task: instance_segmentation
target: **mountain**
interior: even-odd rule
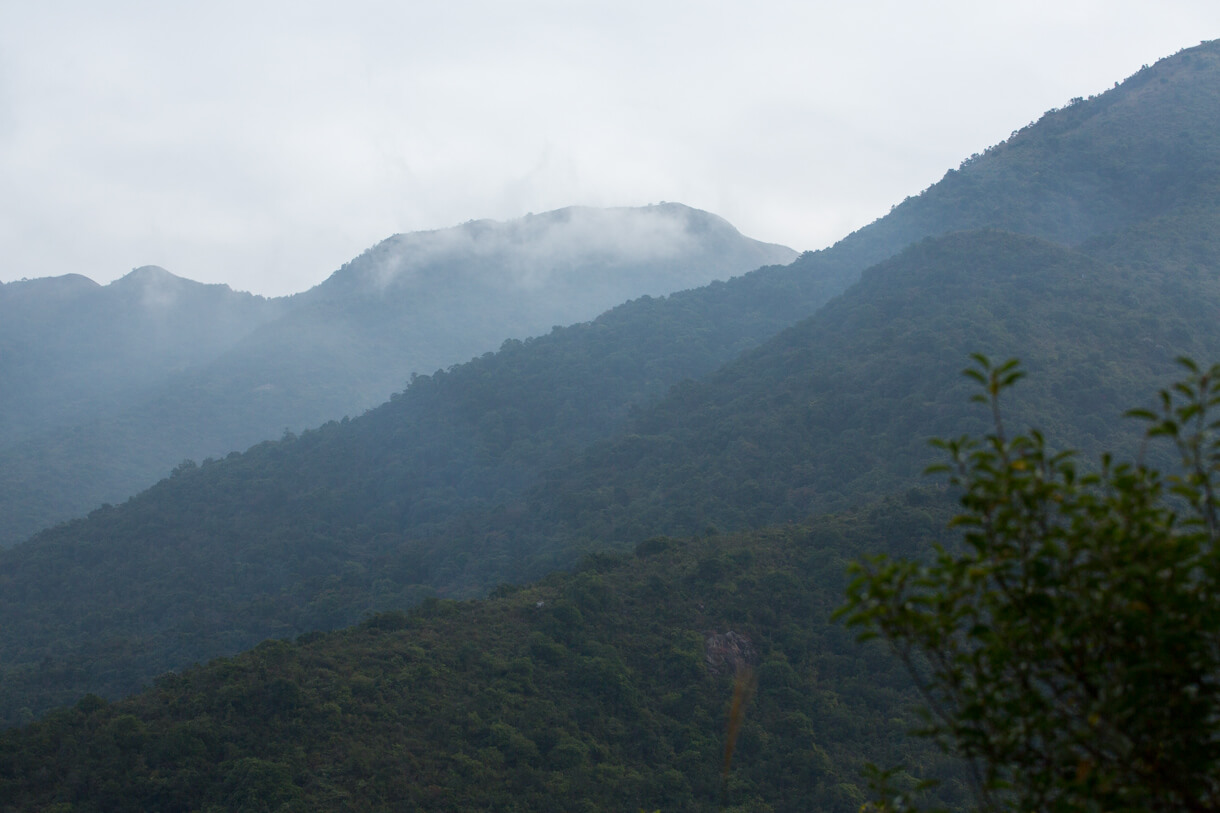
[[[209,362],[235,346],[245,336],[283,313],[282,302],[237,292],[224,285],[206,285],[182,279],[156,266],[139,268],[103,287],[78,274],[0,284],[0,416],[0,448],[54,429],[75,426],[117,413],[144,399],[157,385],[181,370]]]
[[[27,729],[0,732],[0,811],[72,806],[72,810],[537,810],[703,810],[716,809],[857,811],[867,792],[860,770],[867,759],[901,761],[946,779],[939,801],[964,802],[963,775],[929,743],[902,736],[918,720],[909,710],[916,697],[900,663],[878,643],[859,649],[829,615],[841,601],[847,559],[893,539],[895,550],[913,551],[944,526],[927,512],[901,504],[883,504],[806,528],[689,540],[651,539],[626,556],[589,558],[578,570],[475,602],[429,601],[409,614],[378,614],[351,630],[264,643],[249,653],[159,678],[154,688],[114,705],[92,695]],[[747,704],[725,783],[725,723],[736,686],[757,685]]]
[[[518,502],[519,514],[511,521],[489,514],[482,522],[482,534],[437,535],[423,559],[433,580],[459,590],[504,577],[503,566],[488,568],[508,550],[527,548],[512,579],[568,562],[582,539],[588,546],[660,533],[689,534],[711,527],[740,530],[802,519],[907,488],[937,456],[926,439],[983,433],[988,416],[969,408],[970,382],[960,377],[968,348],[1000,360],[1018,356],[1032,378],[1012,398],[1008,423],[1023,428],[1036,419],[1051,444],[1078,448],[1086,461],[1105,449],[1137,450],[1141,427],[1121,417],[1178,376],[1174,357],[1220,358],[1220,328],[1211,316],[1220,305],[1220,206],[1209,215],[1175,234],[1185,254],[1209,258],[1205,264],[1178,265],[1166,253],[1137,267],[1101,262],[1091,246],[1074,249],[1003,231],[964,232],[923,241],[866,272],[859,283],[816,314],[711,375],[677,389],[633,420],[626,431],[551,472]],[[1105,241],[1106,254],[1145,254],[1134,233]]]
[[[506,340],[541,335],[556,325],[588,320],[630,298],[663,295],[735,276],[765,265],[792,262],[797,253],[788,248],[747,239],[722,218],[673,203],[637,208],[600,209],[573,207],[506,222],[473,221],[451,229],[398,235],[381,242],[316,287],[294,298],[290,313],[247,339],[223,363],[208,371],[209,386],[220,386],[236,374],[264,394],[296,409],[282,414],[279,427],[304,428],[373,407],[404,387],[410,375],[428,373],[496,349]],[[246,393],[235,391],[226,397],[236,400]]]
[[[291,320],[349,321],[352,328],[390,334],[380,339],[400,341],[404,330],[418,331],[422,337],[442,333],[454,320],[465,321],[466,355],[474,355],[510,336],[527,336],[545,332],[559,318],[565,323],[588,320],[622,301],[644,295],[658,296],[707,284],[760,266],[791,262],[797,254],[788,248],[747,239],[719,217],[674,202],[639,208],[602,209],[571,207],[507,222],[472,221],[452,229],[398,235],[383,242],[302,296]]]
[[[322,286],[354,301],[338,312],[305,295],[302,315],[267,328],[223,360],[184,379],[168,382],[144,402],[111,419],[80,425],[0,453],[1,544],[14,542],[51,523],[126,497],[182,460],[217,455],[366,408],[400,388],[412,372],[428,372],[495,347],[514,333],[490,330],[481,342],[449,356],[401,356],[404,335],[425,348],[440,330],[481,323],[461,320],[465,310],[445,307],[445,286],[436,289],[435,311],[458,319],[439,318],[417,334],[397,333],[413,321],[369,307],[368,292],[393,279],[395,289],[416,291],[422,280],[447,278],[440,262],[399,263],[403,248],[455,251],[478,269],[522,235],[542,235],[563,212],[532,218],[539,223],[497,227],[482,221],[430,236],[394,238],[367,252]],[[1220,177],[1216,43],[1205,43],[1145,68],[1111,91],[1052,112],[981,155],[973,156],[924,193],[901,203],[888,215],[786,272],[777,271],[743,285],[805,289],[814,275],[816,295],[799,294],[784,313],[807,317],[831,295],[845,290],[861,271],[924,237],[962,229],[999,228],[1071,245],[1164,214],[1206,195]],[[550,314],[515,336],[521,338],[573,320]],[[590,234],[582,210],[565,210],[576,234]],[[572,244],[547,236],[541,242],[558,257]],[[695,218],[688,232],[717,232],[718,224]],[[780,260],[768,253],[740,266],[736,272]],[[580,274],[560,275],[562,290],[579,289]],[[519,293],[509,285],[490,293],[484,302]],[[683,207],[657,206],[661,217],[677,218]],[[663,229],[648,226],[636,233],[645,243]],[[473,271],[453,274],[456,280],[486,279]],[[631,296],[621,292],[601,308]],[[534,277],[515,275],[519,288]],[[692,368],[678,378],[703,372]]]
[[[160,672],[276,637],[350,624],[371,610],[404,608],[436,592],[459,596],[575,561],[587,550],[628,546],[659,532],[751,527],[796,518],[912,487],[928,434],[958,434],[973,419],[962,408],[957,373],[970,351],[1023,356],[1042,387],[1014,404],[1016,419],[1049,415],[1053,436],[1087,448],[1123,442],[1115,417],[1170,374],[1177,353],[1216,356],[1217,189],[1220,47],[1211,43],[1162,61],[1100,97],[1055,112],[830,249],[705,288],[627,303],[597,318],[414,381],[402,394],[358,419],[333,423],[220,460],[189,466],[129,502],[45,533],[0,555],[0,714],[9,721],[93,691],[116,697]],[[1151,166],[1139,159],[1166,133],[1185,132],[1191,167]]]
[[[0,546],[22,540],[43,527],[121,499],[155,482],[183,460],[220,456],[266,439],[368,409],[402,387],[413,372],[430,372],[494,349],[507,338],[526,338],[558,324],[587,319],[628,298],[683,290],[797,256],[791,249],[747,239],[719,217],[675,203],[631,209],[571,208],[507,222],[479,221],[444,230],[397,235],[378,244],[311,290],[287,299],[269,300],[193,283],[150,266],[102,288],[80,276],[9,284],[0,290],[0,415],[13,416],[0,435]]]

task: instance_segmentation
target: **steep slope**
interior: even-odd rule
[[[867,758],[900,761],[946,778],[942,801],[961,802],[959,778],[929,743],[904,738],[914,694],[899,663],[880,645],[860,647],[829,616],[841,600],[846,559],[891,541],[903,551],[916,550],[943,525],[922,509],[886,504],[866,513],[776,532],[698,540],[649,540],[632,557],[591,559],[578,571],[478,602],[431,601],[409,615],[377,615],[352,631],[261,645],[250,653],[158,679],[156,688],[112,706],[92,696],[26,730],[0,733],[0,810],[39,809],[57,802],[81,810],[225,809],[360,810],[708,810],[724,805],[780,811],[856,811],[866,793],[860,770]],[[725,720],[738,665],[753,669],[758,690],[747,706],[727,785],[722,788]]]
[[[1220,41],[1210,41],[1147,66],[1111,90],[1090,99],[1076,99],[1012,134],[1010,139],[964,161],[918,199],[907,199],[886,219],[894,231],[905,234],[904,245],[940,230],[936,227],[951,221],[956,229],[999,228],[1072,245],[1215,196],[1220,177]]]
[[[430,372],[498,347],[505,338],[523,338],[569,322],[586,319],[628,298],[685,289],[796,257],[792,249],[750,240],[715,215],[675,204],[630,209],[567,209],[504,223],[481,221],[446,230],[398,235],[380,243],[305,294],[271,303],[244,294],[246,308],[260,307],[260,319],[240,324],[214,302],[223,286],[200,286],[156,269],[141,269],[103,289],[82,278],[14,284],[0,290],[0,316],[22,315],[0,326],[0,415],[14,414],[0,439],[0,545],[17,542],[42,528],[146,488],[184,459],[219,455],[373,406],[403,386],[412,372]],[[33,308],[29,294],[48,290]]]
[[[1144,395],[1180,351],[1216,357],[1216,297],[1215,188],[1203,182],[1218,156],[1198,160],[1199,172],[1159,174],[1169,186],[1153,197],[1130,145],[1155,142],[1163,122],[1204,120],[1217,113],[1178,110],[1207,99],[1195,93],[1198,70],[1219,79],[1213,44],[1173,58],[1101,98],[1072,106],[1081,127],[1142,97],[1162,118],[1127,116],[1145,128],[1118,141],[1099,136],[1097,161],[1117,172],[1102,185],[1090,164],[1073,176],[1066,165],[1055,188],[1077,190],[1076,211],[1092,213],[1082,250],[995,231],[953,235],[919,245],[865,277],[846,297],[703,384],[683,385],[657,408],[644,408],[676,380],[710,370],[816,309],[857,275],[860,257],[886,258],[919,212],[970,219],[989,207],[1006,218],[1056,225],[1037,212],[1050,186],[1006,185],[998,164],[1037,174],[1036,151],[991,151],[956,174],[979,178],[971,206],[947,195],[945,182],[832,249],[702,289],[627,304],[599,318],[416,381],[401,396],[364,416],[180,472],[127,504],[39,536],[0,556],[0,647],[6,720],[92,690],[118,695],[165,669],[251,645],[262,638],[351,623],[367,610],[407,606],[439,588],[457,595],[572,562],[585,549],[632,542],[665,528],[742,527],[796,517],[910,483],[928,433],[961,431],[955,378],[969,350],[1022,355],[1042,379],[1053,430],[1079,446],[1113,438],[1112,413]],[[1116,189],[1141,199],[1106,220]],[[585,445],[625,427],[629,436],[574,457]],[[1020,136],[1031,145],[1047,141],[1036,126]],[[558,471],[526,497],[542,471]],[[1111,261],[1125,254],[1142,260],[1126,267]]]
[[[1177,230],[1181,253],[1210,259],[1207,264],[1143,263],[1137,268],[1104,264],[1085,253],[1002,232],[969,232],[924,242],[866,273],[859,284],[811,318],[707,378],[678,389],[634,422],[625,437],[595,447],[579,461],[555,471],[523,501],[528,514],[512,523],[486,519],[488,545],[470,533],[468,547],[455,548],[453,539],[439,539],[426,558],[433,577],[454,566],[454,586],[482,580],[471,575],[503,548],[526,548],[540,557],[535,567],[556,564],[544,551],[571,551],[577,539],[629,541],[651,533],[694,533],[706,527],[745,528],[797,519],[903,487],[934,459],[928,437],[952,437],[981,428],[964,404],[968,384],[959,374],[969,351],[1022,359],[1034,382],[1013,399],[1010,423],[1020,426],[1035,415],[1050,440],[1092,453],[1104,448],[1132,448],[1138,427],[1122,420],[1122,412],[1175,375],[1174,357],[1220,358],[1220,330],[1213,317],[1220,307],[1220,211],[1215,210],[1193,230]],[[1142,254],[1134,231],[1105,242],[1108,253]]]

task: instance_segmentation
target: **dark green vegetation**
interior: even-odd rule
[[[1161,392],[1159,409],[1134,412],[1149,422],[1148,441],[1166,440],[1179,460],[1167,477],[1139,461],[1118,462],[1106,455],[1097,471],[1087,473],[1071,453],[1053,452],[1041,433],[1013,434],[1000,409],[1000,396],[1022,376],[1015,360],[995,368],[981,355],[967,373],[983,387],[976,399],[992,407],[993,426],[985,436],[940,440],[952,486],[961,492],[963,511],[951,523],[963,529],[963,543],[938,550],[933,562],[874,555],[857,568],[844,612],[850,623],[889,641],[921,689],[928,721],[921,734],[970,761],[976,807],[981,810],[1093,810],[1202,811],[1220,808],[1220,631],[1217,473],[1220,469],[1220,365],[1205,371],[1187,360],[1188,377]],[[910,810],[903,796],[883,794],[877,805],[884,810]]]
[[[168,670],[279,638],[356,623],[370,612],[405,609],[433,596],[461,597],[577,563],[589,551],[626,550],[657,534],[706,536],[792,522],[899,494],[893,536],[875,526],[860,536],[822,532],[850,520],[818,520],[808,527],[693,545],[741,545],[765,560],[775,539],[805,540],[835,562],[903,540],[914,556],[930,532],[917,518],[935,498],[913,486],[928,461],[927,437],[985,431],[985,421],[967,409],[959,370],[966,351],[1022,356],[1033,376],[1010,406],[1014,425],[1036,420],[1054,442],[1092,450],[1124,446],[1134,435],[1118,413],[1170,378],[1173,356],[1220,357],[1220,45],[1210,43],[1159,63],[1102,96],[1050,114],[829,250],[689,292],[632,301],[600,317],[412,381],[405,392],[357,419],[334,422],[218,460],[186,465],[146,493],[0,553],[0,720],[17,723],[93,692],[117,698]],[[284,715],[255,701],[226,703],[201,690],[181,710],[231,727],[202,741],[219,785],[240,793],[246,774],[288,794],[325,792],[326,741],[295,736],[291,750],[254,751]],[[699,601],[733,601],[738,592],[773,610],[777,621],[726,608],[725,623],[745,623],[772,648],[788,622],[806,637],[784,657],[867,659],[822,626],[832,599],[796,600],[794,622],[769,603],[772,583],[763,592],[714,573]],[[673,788],[677,805],[708,800],[709,767],[680,761],[690,731],[649,752],[624,733],[606,760],[627,767],[630,756],[681,775],[631,798],[657,806]],[[301,709],[332,701],[325,675],[304,667],[318,647],[386,636],[404,647],[434,619],[397,632],[373,627],[287,650],[273,644],[240,664],[283,652]],[[806,773],[791,797],[773,763],[734,799],[767,798],[778,810],[816,807],[817,782]],[[539,792],[553,740],[514,718],[505,722],[535,744],[538,762],[510,775],[523,794]],[[151,715],[179,680],[223,680],[220,665],[169,680],[115,714]],[[723,679],[687,704],[720,726],[731,689]],[[906,693],[884,676],[894,695],[854,706],[859,719],[896,719]],[[28,731],[53,749],[59,726],[88,725],[90,702]],[[156,786],[175,760],[150,765],[152,746],[128,757],[149,770],[143,792],[195,793]],[[488,739],[477,726],[425,759],[514,741]],[[799,570],[800,591],[841,590],[828,568]],[[395,737],[418,738],[433,730],[404,711],[393,711]],[[559,708],[573,701],[561,669],[538,697]],[[68,760],[45,781],[48,794],[83,780]],[[659,572],[655,607],[691,597]],[[834,770],[855,771],[865,746],[845,742]],[[461,617],[516,605],[428,604]],[[639,676],[664,654],[618,655]],[[761,666],[757,717],[764,720],[770,681]],[[665,685],[642,683],[638,694],[663,703]],[[439,694],[427,704],[432,715],[457,714]],[[209,789],[190,797],[222,806],[233,800]],[[832,689],[842,697],[866,696],[856,670],[851,689]],[[80,760],[93,753],[93,734],[78,733]],[[821,688],[789,681],[806,700],[815,703]],[[35,743],[14,733],[13,760]],[[889,742],[879,727],[850,735]],[[649,578],[634,559],[623,579]],[[506,632],[502,660],[520,657]],[[918,766],[929,758],[919,750],[900,756]],[[379,746],[368,757],[401,765]],[[228,753],[209,743],[252,743]],[[114,762],[90,775],[114,777]],[[786,742],[775,753],[809,751]],[[889,676],[884,658],[867,667]],[[625,582],[620,594],[644,596]]]
[[[1091,451],[1116,444],[1130,428],[1118,420],[1122,409],[1172,373],[1172,353],[1220,354],[1220,328],[1212,317],[1220,307],[1220,266],[1122,268],[1097,261],[1089,253],[1003,232],[971,232],[923,242],[867,272],[861,282],[809,319],[704,379],[681,387],[634,421],[630,435],[596,446],[576,462],[555,471],[528,498],[530,517],[511,528],[549,537],[553,546],[569,545],[572,538],[627,539],[651,532],[690,533],[709,523],[720,528],[754,527],[793,520],[906,487],[930,461],[927,438],[983,428],[967,409],[959,374],[963,347],[1020,354],[1036,377],[1033,386],[1012,404],[1018,422],[1040,416],[1048,435]],[[1202,252],[1215,253],[1220,244],[1214,229],[1181,236]]]
[[[498,347],[506,337],[525,337],[592,316],[631,297],[685,289],[796,257],[792,250],[747,239],[720,218],[676,203],[635,209],[567,209],[500,224],[484,220],[445,230],[397,235],[370,249],[309,292],[271,301],[177,278],[159,269],[141,269],[106,287],[75,276],[0,285],[0,546],[20,541],[44,527],[129,496],[162,478],[181,460],[220,456],[269,438],[373,407],[403,386],[412,372],[429,372]]]
[[[248,653],[163,678],[144,694],[111,705],[92,696],[28,728],[0,733],[0,810],[48,809],[60,802],[77,811],[220,810],[325,810],[711,810],[722,801],[732,809],[856,811],[866,795],[859,771],[866,759],[898,761],[953,777],[953,770],[928,744],[903,737],[914,718],[898,710],[914,699],[900,663],[881,646],[856,648],[848,631],[828,621],[844,590],[846,558],[880,546],[897,554],[916,552],[943,524],[943,518],[901,503],[803,528],[683,541],[659,538],[643,542],[633,555],[592,557],[572,574],[555,574],[525,589],[503,588],[493,599],[472,602],[430,601],[408,614],[376,615],[352,630],[264,644]],[[758,688],[747,707],[723,800],[721,794],[725,722],[739,658],[754,669]],[[963,800],[961,783],[950,781],[942,791],[949,802]]]
[[[1101,97],[1052,114],[834,248],[730,281],[660,299],[637,299],[598,318],[416,380],[401,396],[356,420],[334,423],[221,460],[188,467],[126,504],[51,531],[0,555],[0,720],[16,721],[91,691],[113,697],[133,690],[162,671],[255,645],[260,639],[352,624],[369,611],[404,608],[431,594],[461,596],[572,564],[589,549],[626,548],[654,534],[741,529],[791,520],[907,488],[928,459],[924,438],[971,429],[956,372],[966,349],[1022,356],[1039,384],[1014,406],[1017,421],[1037,416],[1051,436],[1087,450],[1120,445],[1118,409],[1168,377],[1174,355],[1220,356],[1216,168],[1220,161],[1220,128],[1202,125],[1220,117],[1218,48],[1212,44],[1170,58]],[[1066,237],[1095,236],[1074,248],[1000,230],[958,233],[921,242],[867,272],[843,297],[756,349],[748,349],[821,305],[922,221],[970,224],[992,209],[1003,222]],[[1165,131],[1186,134],[1192,170],[1174,173],[1142,160]],[[1082,231],[1064,235],[1059,195],[1070,195]],[[674,381],[697,373],[706,377],[661,396]]]

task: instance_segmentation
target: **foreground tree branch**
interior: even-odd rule
[[[1220,810],[1220,601],[1218,597],[1216,474],[1220,466],[1220,368],[1205,370],[1185,359],[1186,379],[1160,393],[1159,409],[1128,413],[1149,423],[1148,440],[1169,439],[1181,454],[1181,468],[1166,477],[1140,463],[1116,463],[1107,454],[1093,474],[1079,471],[1071,452],[1051,452],[1039,432],[1006,437],[999,409],[1003,393],[1023,376],[1015,360],[998,366],[977,355],[967,373],[983,390],[976,398],[991,407],[995,430],[981,437],[933,441],[949,460],[936,468],[960,491],[962,511],[951,523],[962,530],[961,544],[953,550],[937,548],[930,564],[878,556],[856,565],[841,616],[865,638],[883,636],[901,656],[925,698],[927,726],[921,733],[969,762],[980,810],[1062,811],[1067,810]],[[914,809],[911,799],[888,788],[889,772],[877,772],[877,810]]]

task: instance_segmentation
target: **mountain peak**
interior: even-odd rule
[[[149,284],[173,282],[188,282],[190,281],[173,274],[160,266],[152,265],[145,265],[133,269],[127,274],[109,284],[120,286],[135,284]]]
[[[378,244],[334,274],[323,286],[338,286],[380,298],[390,288],[417,292],[438,287],[485,286],[491,291],[514,292],[597,287],[604,293],[578,316],[582,320],[634,296],[666,294],[733,276],[763,265],[791,262],[798,254],[790,248],[748,239],[722,218],[681,204],[664,203],[650,206],[605,208],[574,206],[504,221],[481,219],[444,229],[397,234]]]

